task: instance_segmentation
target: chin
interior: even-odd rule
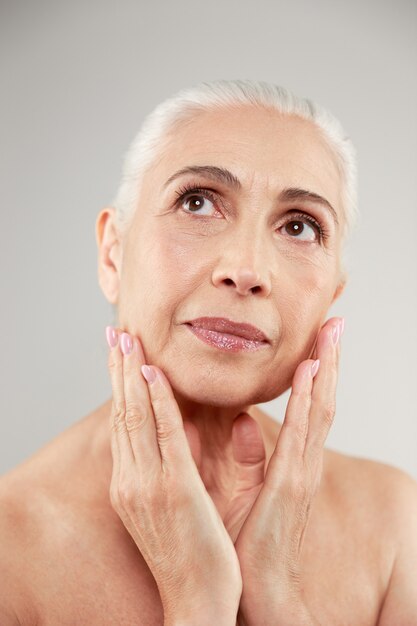
[[[195,392],[186,393],[188,392],[174,390],[174,394],[178,402],[180,403],[182,398],[186,402],[198,405],[222,408],[242,407],[243,406],[254,404],[253,398],[242,397],[242,395],[229,396],[231,394],[219,393],[218,389],[216,391],[197,394]]]
[[[164,371],[170,383],[176,398],[191,402],[209,406],[225,407],[242,406],[267,402],[277,397],[287,389],[291,383],[290,377],[287,382],[289,372],[286,368],[286,380],[281,380],[276,368],[269,370],[266,363],[262,368],[253,364],[233,362],[231,355],[227,355],[232,361],[228,363],[215,362],[199,354],[188,354],[184,352],[169,353],[161,354],[160,359],[153,362]],[[283,374],[282,367],[278,366],[278,371]],[[268,372],[266,377],[263,372]]]
[[[198,377],[189,377],[187,381],[170,379],[174,395],[179,403],[182,399],[188,402],[207,406],[222,407],[239,407],[266,402],[276,397],[264,389],[250,388],[250,385],[242,385],[241,379],[235,386],[229,379],[223,379],[220,381],[213,381],[207,378],[203,381]]]

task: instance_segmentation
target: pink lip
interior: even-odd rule
[[[228,352],[250,351],[252,352],[264,348],[269,345],[267,341],[258,341],[251,339],[247,339],[237,335],[220,332],[213,330],[194,326],[189,323],[185,323],[184,326],[190,330],[196,337],[205,343]]]
[[[218,335],[217,340],[224,341],[227,337],[238,347],[236,342],[240,341],[242,346],[252,349],[266,343],[269,343],[267,338],[263,332],[258,328],[248,323],[238,323],[226,318],[218,317],[203,317],[185,322],[196,333],[202,338],[213,340]]]

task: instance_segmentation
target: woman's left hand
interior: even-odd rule
[[[243,626],[254,626],[270,623],[274,626],[300,624],[312,625],[317,624],[305,604],[300,583],[300,553],[313,499],[321,480],[324,444],[334,418],[339,355],[339,338],[343,328],[341,318],[331,318],[322,328],[317,339],[315,355],[321,362],[314,383],[311,368],[314,361],[310,359],[300,363],[295,372],[284,421],[273,453],[264,477],[265,455],[261,448],[262,438],[255,420],[246,414],[237,417],[245,423],[241,432],[235,435],[234,444],[235,461],[241,462],[241,490],[236,492],[224,522],[235,545],[241,568],[243,587],[237,623]]]

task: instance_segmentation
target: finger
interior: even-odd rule
[[[308,431],[304,457],[310,468],[322,455],[323,447],[334,418],[336,407],[336,391],[338,375],[338,369],[340,350],[340,323],[325,325],[319,336],[317,344],[317,352],[320,363],[319,371],[314,381],[311,399],[311,406]]]
[[[158,448],[154,411],[147,385],[141,373],[141,367],[145,362],[143,351],[139,339],[125,332],[119,337],[123,355],[123,371],[125,402],[125,418],[126,428],[131,444],[139,475],[145,476],[146,472],[150,476],[157,474],[161,469],[161,456]]]
[[[265,482],[270,486],[277,487],[284,477],[288,477],[290,472],[298,472],[302,469],[304,452],[309,425],[309,416],[311,404],[311,395],[313,384],[313,377],[316,373],[318,365],[316,361],[310,359],[300,363],[296,370],[293,378],[291,394],[289,398],[284,419],[273,454],[270,460],[265,478]],[[315,369],[311,370],[314,363],[316,363]]]
[[[340,318],[336,317],[332,317],[327,320],[322,326],[319,331],[316,338],[314,346],[312,352],[310,356],[313,360],[317,360],[319,358],[318,355],[318,340],[320,336],[320,333],[324,331],[323,330],[329,326],[335,326],[339,324],[339,322]]]
[[[112,390],[112,405],[110,415],[110,432],[111,446],[113,458],[113,469],[112,476],[117,480],[120,474],[121,461],[127,464],[134,462],[133,453],[126,427],[125,420],[125,403],[123,377],[123,373],[122,356],[119,345],[119,340],[114,346],[110,345],[110,337],[117,338],[119,334],[116,329],[108,326],[106,329],[106,336],[110,346],[108,357],[108,366],[110,375]]]
[[[115,410],[113,396],[113,383],[112,386],[112,402],[109,417],[110,443],[113,462],[112,476],[112,480],[118,481],[120,469],[120,455],[116,436],[116,432],[113,427],[114,413]],[[109,348],[109,352],[118,345],[119,335],[116,329],[111,326],[107,326],[105,330],[106,337]],[[108,365],[110,369],[110,353],[108,356]]]
[[[164,470],[171,471],[183,470],[186,474],[193,467],[197,471],[184,429],[182,416],[168,380],[161,370],[155,366],[144,365],[141,369],[144,377],[148,383],[148,388],[155,417],[156,433]]]
[[[234,421],[232,427],[232,447],[234,459],[237,465],[236,488],[237,492],[250,490],[253,488],[263,484],[265,471],[266,452],[263,440],[261,428],[256,420],[246,413],[241,413]]]

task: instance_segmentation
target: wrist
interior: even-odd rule
[[[215,612],[209,613],[202,613],[201,611],[197,611],[192,615],[179,617],[173,616],[164,618],[163,626],[197,626],[213,626],[214,623],[217,626],[236,626],[237,622],[237,612],[232,616],[225,616]]]
[[[217,603],[213,601],[210,605],[205,604],[192,605],[194,607],[186,608],[178,603],[173,609],[167,610],[164,606],[164,626],[194,626],[198,623],[198,626],[226,626],[236,626],[238,609],[238,604],[236,607],[230,606],[226,606],[222,603]]]
[[[269,603],[267,602],[253,603],[253,605],[240,606],[237,621],[237,626],[259,626],[259,624],[272,624],[275,626],[321,626],[321,622],[314,617],[304,602],[293,602],[275,604],[274,602]]]
[[[214,623],[217,626],[234,626],[237,624],[236,617],[226,620],[220,619],[216,614],[210,615],[201,615],[201,613],[196,613],[193,617],[173,619],[169,618],[166,621],[164,618],[164,626],[196,626],[197,623],[200,626],[213,626]]]

